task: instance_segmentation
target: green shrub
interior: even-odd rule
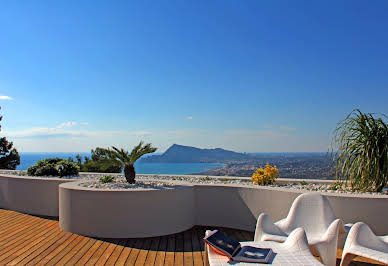
[[[31,176],[66,176],[77,175],[79,171],[79,168],[77,164],[73,162],[69,162],[68,160],[57,158],[50,158],[42,160],[39,161],[34,165],[28,168],[27,173]]]
[[[300,185],[304,186],[309,184],[305,181],[303,179],[300,183]]]
[[[122,166],[119,162],[112,160],[107,159],[103,159],[98,161],[90,160],[86,161],[82,166],[81,170],[84,172],[88,172],[107,173],[120,173],[121,171]]]
[[[109,183],[113,182],[114,178],[115,177],[111,176],[107,175],[109,176],[104,176],[100,178],[100,182],[103,183]]]

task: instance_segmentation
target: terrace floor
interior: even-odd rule
[[[45,265],[62,265],[66,264],[71,265],[148,265],[206,265],[206,257],[201,239],[204,235],[205,227],[197,226],[187,231],[172,235],[150,238],[128,239],[98,239],[86,237],[62,231],[59,227],[58,221],[24,214],[8,210],[0,209],[0,265]],[[221,228],[226,234],[240,241],[248,241],[253,239],[253,233],[239,230]],[[375,264],[363,262],[353,262],[353,265],[376,265]]]

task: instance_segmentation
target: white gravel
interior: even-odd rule
[[[139,189],[172,189],[178,187],[180,187],[175,184],[170,182],[158,181],[138,181],[137,180],[135,184],[129,184],[124,178],[118,177],[120,178],[115,178],[112,182],[106,183],[102,183],[101,181],[97,180],[93,180],[85,182],[79,184],[80,186],[90,188],[105,189],[109,189],[113,190],[118,189],[132,189],[130,190]]]
[[[87,182],[84,186],[96,188],[119,189],[130,189],[143,188],[141,184],[146,183],[152,183],[156,186],[162,186],[167,183],[172,186],[174,181],[182,181],[197,184],[232,184],[241,185],[254,186],[253,182],[249,179],[241,179],[213,178],[205,177],[183,176],[147,176],[137,175],[136,180],[136,186],[139,182],[139,187],[128,184],[122,175],[115,178],[115,183],[106,183],[104,184],[99,181],[99,177],[104,176],[99,174],[98,178],[94,175],[89,175],[85,178],[94,180]],[[266,185],[269,187],[273,187],[286,188],[300,190],[315,191],[333,193],[363,194],[374,195],[383,195],[387,193],[367,192],[355,192],[350,190],[350,188],[340,187],[333,189],[333,184],[314,184],[292,183],[287,184],[278,184]]]
[[[228,178],[215,178],[200,176],[182,176],[140,175],[136,175],[136,184],[128,184],[122,174],[105,174],[95,173],[85,174],[83,173],[79,176],[72,176],[62,177],[65,179],[82,179],[86,181],[80,185],[84,187],[106,189],[147,189],[145,188],[154,189],[169,189],[177,186],[173,181],[181,181],[198,184],[226,184],[245,185],[250,186],[254,185],[250,179]],[[334,189],[333,184],[315,184],[311,183],[305,184],[302,181],[298,183],[278,184],[267,185],[267,186],[311,191],[315,191],[333,193],[363,194],[374,195],[384,195],[388,194],[387,192],[361,192],[359,191],[355,192],[348,188],[338,186]],[[108,183],[103,183],[99,181],[100,178],[107,175],[115,176],[114,182]],[[45,176],[47,178],[57,178],[59,177]],[[23,175],[23,173],[21,172],[16,175]]]

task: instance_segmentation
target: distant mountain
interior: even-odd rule
[[[174,144],[169,148],[161,155],[155,155],[151,156],[141,159],[142,162],[173,163],[211,163],[231,161],[252,159],[251,155],[225,150],[220,148],[212,149],[203,149],[175,144]]]

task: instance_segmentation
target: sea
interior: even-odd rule
[[[167,174],[176,175],[198,173],[210,170],[211,169],[224,166],[223,164],[213,163],[143,163],[139,161],[135,163],[136,173],[139,174]],[[79,154],[84,158],[86,156],[90,157],[91,153],[37,153],[33,152],[29,153],[25,153],[21,152],[23,153],[19,153],[21,158],[21,162],[17,169],[18,170],[26,170],[32,165],[33,165],[40,160],[48,158],[60,158],[67,159],[70,157],[76,161],[76,155]]]

